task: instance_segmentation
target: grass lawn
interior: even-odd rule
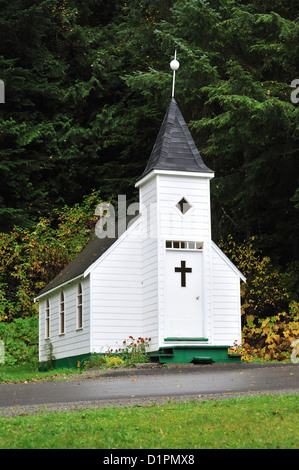
[[[70,374],[79,373],[77,369],[68,368],[51,370],[47,372],[45,371],[39,371],[37,366],[23,365],[17,365],[9,366],[0,364],[0,383],[7,383],[30,382],[46,380],[61,380]]]
[[[37,415],[26,415],[11,417],[0,417],[0,448],[5,449],[226,449],[293,449],[299,446],[299,395],[268,395],[261,396],[228,399],[215,401],[209,400],[196,402],[176,403],[169,402],[164,405],[151,405],[139,407],[108,408],[57,413],[41,413]]]

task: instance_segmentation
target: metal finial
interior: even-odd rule
[[[170,67],[173,71],[173,77],[172,94],[172,98],[174,97],[175,81],[175,73],[178,69],[180,65],[178,61],[176,59],[176,53],[177,51],[175,50],[174,58],[170,63]]]

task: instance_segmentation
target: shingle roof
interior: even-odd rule
[[[168,170],[190,171],[195,172],[214,173],[204,163],[197,149],[193,139],[185,121],[174,98],[172,98],[153,148],[147,165],[141,177],[142,178],[153,169]]]

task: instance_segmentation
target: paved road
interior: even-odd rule
[[[186,368],[169,369],[131,370],[124,373],[114,372],[110,377],[106,375],[92,380],[86,380],[80,379],[64,381],[15,384],[0,384],[0,408],[16,406],[56,403],[68,403],[90,401],[103,401],[135,398],[168,397],[174,397],[180,395],[198,395],[245,392],[252,392],[286,390],[299,392],[299,364],[269,365],[247,364],[240,364],[198,366]]]

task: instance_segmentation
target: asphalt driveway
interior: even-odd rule
[[[78,375],[71,380],[61,381],[13,384],[0,384],[0,416],[6,410],[26,406],[57,404],[95,403],[104,405],[108,402],[110,406],[123,400],[135,402],[161,398],[169,399],[178,397],[185,398],[204,396],[208,397],[217,394],[226,396],[234,394],[267,393],[278,392],[299,393],[299,364],[241,364],[181,365],[168,368],[117,370],[91,374],[83,376]]]

